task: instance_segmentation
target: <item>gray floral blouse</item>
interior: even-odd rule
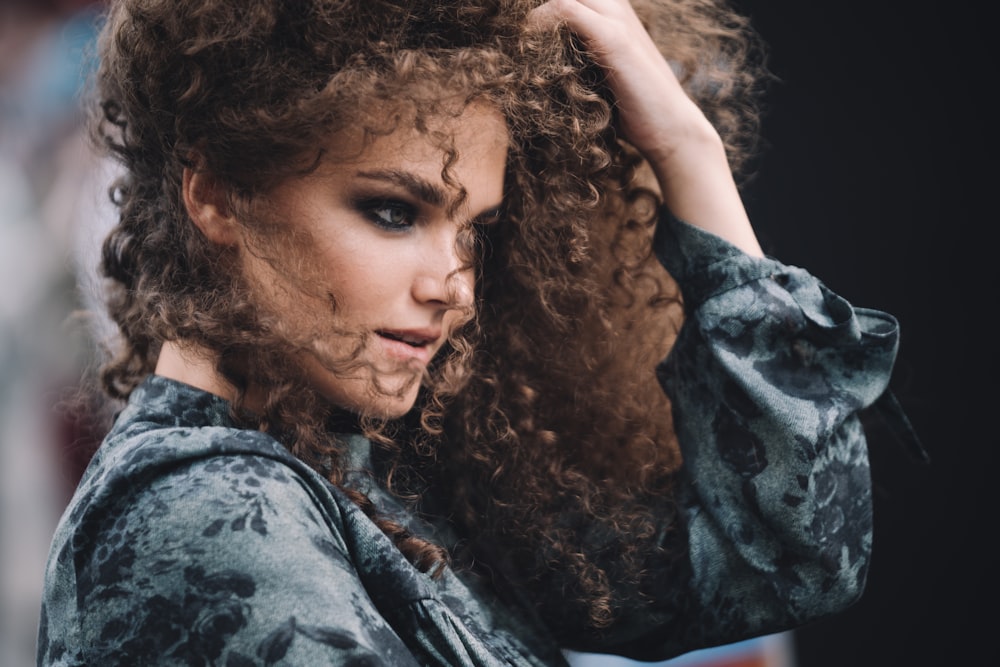
[[[151,376],[137,388],[93,459],[54,535],[45,581],[37,653],[37,665],[158,665],[439,666],[567,665],[561,648],[615,653],[645,660],[663,659],[706,646],[779,631],[842,609],[857,599],[864,585],[872,542],[871,487],[865,437],[857,414],[886,391],[898,344],[897,321],[883,312],[853,307],[804,270],[748,256],[721,239],[664,215],[654,241],[660,259],[682,287],[688,316],[674,348],[657,370],[672,403],[684,458],[680,508],[688,557],[680,568],[656,578],[652,598],[602,636],[553,630],[532,609],[495,589],[496,583],[472,572],[449,569],[439,580],[420,573],[349,499],[266,434],[233,427],[225,400],[160,376]],[[448,544],[448,530],[411,515],[370,476],[369,441],[350,434],[352,485],[368,494],[382,511],[401,516],[426,537]]]

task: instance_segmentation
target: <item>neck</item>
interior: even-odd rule
[[[174,341],[168,341],[163,343],[154,372],[158,375],[181,382],[231,401],[235,396],[235,388],[217,371],[217,355],[197,345],[189,345]]]

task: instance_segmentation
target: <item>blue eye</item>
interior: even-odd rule
[[[388,200],[381,200],[363,203],[360,207],[373,223],[384,229],[391,230],[401,230],[411,227],[415,221],[415,212],[412,206],[403,202]]]

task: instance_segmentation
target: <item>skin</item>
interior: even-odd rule
[[[532,12],[531,22],[539,27],[565,23],[584,41],[596,62],[605,69],[620,112],[620,132],[649,162],[657,178],[666,206],[679,218],[725,239],[750,255],[763,256],[732,175],[721,138],[694,102],[687,96],[674,73],[645,30],[628,0],[550,0]]]
[[[495,219],[502,200],[508,138],[504,119],[491,107],[474,103],[458,117],[433,119],[431,129],[451,134],[460,157],[448,170],[468,194],[456,208],[456,185],[446,185],[441,174],[445,152],[424,134],[405,126],[388,135],[377,137],[353,159],[325,159],[313,173],[286,181],[268,195],[266,205],[311,248],[306,265],[296,264],[314,288],[305,292],[299,275],[290,275],[290,268],[261,255],[247,229],[225,208],[208,175],[187,172],[184,183],[185,201],[192,219],[211,240],[238,246],[242,267],[267,311],[278,314],[283,326],[307,345],[300,358],[311,386],[332,403],[355,412],[398,418],[413,406],[425,368],[473,304],[473,274],[459,248],[459,231],[468,224],[487,224]],[[233,391],[215,370],[215,359],[207,351],[169,341],[162,349],[155,372],[231,399]],[[331,138],[331,145],[361,147],[361,133]]]
[[[441,151],[417,133],[403,129],[375,141],[354,163],[323,164],[316,174],[284,184],[272,195],[276,210],[287,212],[288,225],[298,225],[316,241],[318,255],[327,263],[329,292],[337,301],[344,326],[365,336],[362,358],[370,363],[382,392],[371,392],[370,374],[331,368],[358,343],[338,336],[322,339],[303,355],[310,383],[332,402],[352,411],[399,417],[414,405],[420,373],[443,343],[461,308],[469,306],[473,281],[456,251],[458,226],[490,212],[501,203],[507,137],[502,118],[492,110],[472,106],[458,123],[440,118],[444,130],[453,132],[462,156],[454,172],[468,192],[468,201],[451,217],[445,206],[421,199],[404,187],[357,175],[361,171],[397,170],[448,192],[440,177]],[[729,241],[750,255],[763,255],[742,202],[719,135],[684,90],[640,22],[628,0],[550,0],[532,12],[529,29],[565,24],[584,41],[597,63],[605,69],[619,108],[620,133],[647,158],[656,176],[666,206],[681,219]],[[264,297],[290,323],[309,320],[304,310],[323,312],[322,299],[301,300],[277,271],[254,255],[238,221],[225,208],[208,175],[185,172],[185,201],[191,218],[212,241],[239,246],[251,279],[264,288]],[[228,398],[233,391],[217,373],[211,354],[180,341],[164,343],[156,372]],[[397,200],[417,213],[419,222],[408,232],[382,230],[351,201],[362,181],[366,196]],[[406,331],[424,341],[418,348],[388,339]],[[382,209],[381,216],[400,215],[400,210]]]

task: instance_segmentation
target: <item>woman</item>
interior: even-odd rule
[[[85,474],[53,540],[39,636],[38,664],[560,665],[565,647],[651,660],[796,626],[852,604],[863,590],[871,543],[870,472],[858,414],[885,391],[897,347],[897,322],[884,312],[853,308],[804,271],[763,256],[734,182],[754,130],[755,50],[749,27],[719,1],[578,0],[252,2],[123,0],[112,4],[102,38],[99,135],[127,172],[114,191],[121,218],[103,246],[109,309],[122,337],[102,376],[108,394],[125,404]]]

